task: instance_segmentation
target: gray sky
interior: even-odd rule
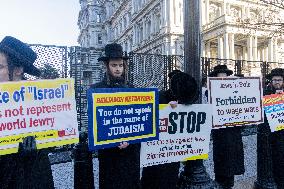
[[[79,0],[0,0],[0,41],[7,35],[15,37],[27,43],[34,44],[59,45],[69,46],[78,45],[77,40],[79,32],[77,24],[78,16],[80,8]]]

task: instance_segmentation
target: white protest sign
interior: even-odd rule
[[[79,136],[76,110],[74,86],[74,79],[67,79],[46,80],[28,81],[10,82],[0,83],[0,90],[0,155],[6,154],[17,153],[19,142],[22,142],[25,137],[30,136],[34,136],[36,140],[37,148],[38,149],[75,143],[79,142]]]
[[[238,126],[255,124],[263,122],[262,95],[262,82],[261,78],[257,77],[248,77],[240,78],[232,77],[218,78],[214,78],[208,77],[209,103],[213,105],[213,128],[216,129],[228,126]]]
[[[188,160],[203,159],[207,159],[209,150],[210,135],[212,126],[212,114],[211,105],[195,104],[197,105],[179,105],[174,109],[167,105],[160,105],[159,114],[159,140],[155,140],[141,143],[140,163],[140,167],[144,167],[161,164]]]

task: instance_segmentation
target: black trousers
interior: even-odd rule
[[[229,189],[233,187],[234,185],[234,176],[230,176],[218,175],[219,174],[215,175],[215,181],[219,184],[225,189]]]

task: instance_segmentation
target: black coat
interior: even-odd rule
[[[124,149],[120,149],[117,147],[99,150],[98,152],[99,164],[99,189],[136,189],[140,188],[140,144],[132,144]],[[91,88],[124,88],[129,87],[122,81],[113,81],[113,80],[108,83],[106,77],[103,81],[93,85],[91,85]]]
[[[244,154],[242,138],[241,131],[241,127],[229,127],[225,128],[217,129],[212,129],[211,134],[213,142],[213,155],[214,167],[214,171],[216,175],[224,176],[228,177],[236,175],[240,175],[244,173],[245,172],[244,163]]]
[[[239,127],[229,127],[227,128],[215,129],[211,131],[213,143],[213,152],[214,170],[215,174],[225,176],[229,176],[240,175],[244,173],[245,172],[244,165],[244,154],[242,138],[241,132],[241,128]]]
[[[143,168],[141,183],[142,183],[142,189],[176,189],[177,187],[179,171],[180,163],[178,162],[173,162],[175,163],[170,163],[151,166]],[[159,103],[162,104],[166,104],[175,99],[170,95],[169,91],[161,91],[159,97]]]
[[[39,189],[43,188],[48,189],[53,189],[54,187],[51,167],[47,153],[47,150],[38,150],[37,152],[33,153],[23,156],[19,153],[0,156],[0,179],[1,189]]]

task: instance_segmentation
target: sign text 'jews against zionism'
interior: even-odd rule
[[[78,135],[78,127],[75,101],[74,84],[74,79],[57,79],[55,80],[48,80],[26,81],[1,83],[0,86],[0,138],[0,155],[8,154],[17,152],[19,142],[22,142],[24,137],[31,136],[35,136],[38,149],[75,143],[79,142]]]
[[[257,77],[253,77],[235,78],[237,77],[213,78],[209,77],[208,80],[209,102],[213,107],[213,129],[216,129],[228,126],[238,126],[262,123],[264,119],[263,115],[262,100],[262,82],[261,78]]]
[[[99,89],[88,89],[88,109],[89,131],[89,146],[90,150],[112,147],[117,146],[122,142],[127,141],[130,143],[134,143],[144,141],[156,139],[158,138],[158,132],[157,128],[158,122],[157,118],[159,113],[158,110],[158,89],[148,88],[150,89],[120,88],[109,88]]]
[[[211,105],[206,104],[186,105],[179,105],[174,109],[167,105],[164,104],[159,106],[160,107],[159,116],[159,140],[148,141],[141,143],[140,164],[141,167],[145,167],[155,165],[188,160],[207,159],[209,150],[210,136],[212,125],[212,110]]]

